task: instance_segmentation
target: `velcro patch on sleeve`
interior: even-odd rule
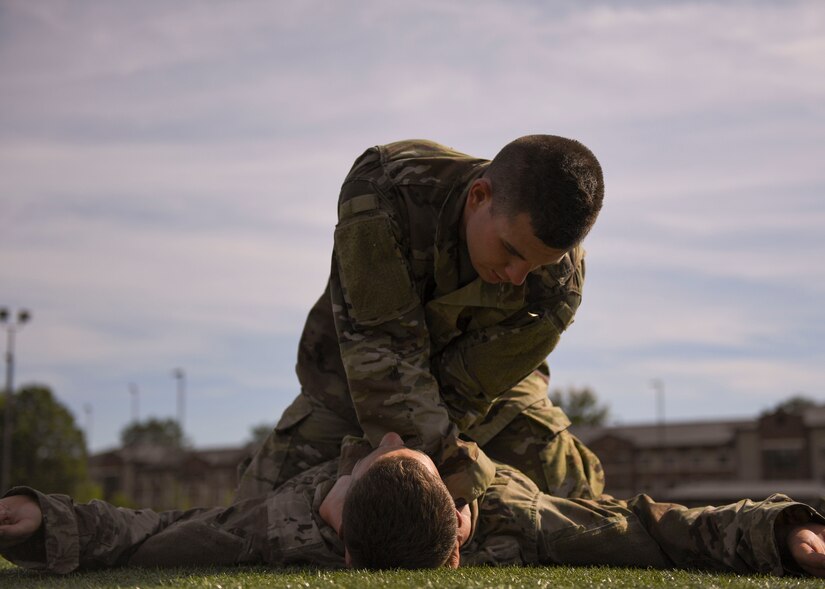
[[[364,325],[374,325],[400,316],[419,302],[411,281],[407,264],[394,237],[389,217],[385,214],[374,214],[357,216],[338,225],[335,231],[335,245],[344,297],[351,304],[350,314],[353,320]]]
[[[339,204],[339,210],[338,212],[339,220],[344,220],[354,215],[365,212],[377,209],[379,208],[379,201],[377,195],[369,193],[352,197]]]

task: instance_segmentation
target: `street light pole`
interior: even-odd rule
[[[93,407],[91,403],[85,403],[83,406],[86,418],[85,422],[86,438],[86,445],[88,454],[91,454],[92,437],[93,419]]]
[[[129,383],[129,391],[131,395],[132,399],[131,414],[131,420],[133,424],[137,424],[139,420],[139,389],[136,383]]]
[[[2,466],[2,472],[0,472],[0,492],[4,492],[10,487],[12,454],[13,412],[14,347],[16,331],[32,318],[30,312],[26,310],[19,310],[16,319],[11,321],[9,309],[0,308],[0,322],[7,330],[6,373],[5,399]]]
[[[182,447],[185,439],[184,432],[185,389],[185,371],[181,368],[175,368],[172,373],[177,382],[177,418],[181,437],[180,441]],[[182,492],[182,487],[185,483],[185,479],[182,474],[181,470],[178,470],[176,483],[174,489],[174,493],[175,503],[179,505]]]
[[[180,368],[173,369],[173,376],[177,382],[177,419],[181,432],[182,437],[184,433],[184,420],[186,379],[184,370]]]
[[[664,447],[666,434],[665,433],[665,386],[663,380],[656,378],[651,381],[652,387],[656,393],[656,400],[659,446],[663,448]]]

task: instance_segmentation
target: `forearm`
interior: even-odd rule
[[[334,272],[330,282],[331,295],[343,364],[346,372],[351,398],[362,430],[372,445],[377,446],[383,434],[393,431],[403,436],[409,445],[427,452],[438,465],[453,496],[469,502],[483,492],[493,477],[494,467],[476,444],[459,439],[457,426],[452,422],[440,395],[437,381],[429,369],[429,336],[426,329],[423,308],[417,307],[395,318],[388,319],[377,325],[365,326],[357,324],[347,311],[348,305],[337,276]]]
[[[743,500],[737,503],[718,507],[692,508],[655,503],[645,496],[639,496],[628,503],[651,535],[676,565],[682,567],[698,566],[703,568],[726,569],[741,572],[757,572],[779,575],[800,570],[787,555],[784,531],[790,526],[813,521],[822,523],[822,519],[810,506],[792,501],[784,495],[774,495],[763,501]]]
[[[173,521],[182,512],[170,512],[159,514],[150,510],[135,510],[121,509],[98,500],[82,505],[76,504],[66,495],[47,495],[26,487],[15,487],[6,495],[28,495],[38,502],[44,520],[37,533],[25,542],[3,551],[3,556],[12,562],[26,568],[64,574],[80,568],[93,568],[123,565],[133,550],[147,538]]]
[[[556,347],[564,331],[569,327],[580,304],[584,275],[583,252],[577,249],[572,255],[573,260],[566,258],[556,266],[546,267],[528,276],[525,299],[507,307],[507,301],[497,310],[487,309],[483,318],[475,327],[452,339],[434,358],[433,368],[437,373],[441,391],[463,431],[485,414],[494,400],[520,382],[536,369]],[[540,391],[540,397],[546,396],[546,391]]]
[[[540,561],[567,564],[603,564],[625,566],[671,567],[737,571],[742,573],[757,572],[779,575],[786,573],[789,562],[782,554],[782,545],[775,540],[775,528],[790,522],[810,521],[820,517],[810,508],[779,495],[758,503],[747,500],[726,506],[689,508],[674,504],[655,502],[645,495],[638,496],[627,502],[609,499],[597,501],[570,501],[541,494],[538,503]]]

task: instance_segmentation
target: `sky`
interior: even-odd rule
[[[237,444],[248,439],[251,426],[274,422],[299,390],[294,371],[299,333],[328,276],[338,189],[353,160],[368,147],[406,138],[428,138],[476,156],[491,158],[508,141],[525,134],[548,133],[577,138],[593,149],[605,169],[605,207],[587,240],[587,276],[582,307],[550,359],[553,387],[592,387],[619,424],[656,419],[654,378],[662,381],[667,421],[751,417],[795,393],[825,400],[825,97],[825,3],[817,1],[580,2],[483,0],[219,2],[0,0],[0,306],[31,309],[33,320],[17,333],[15,384],[46,383],[86,430],[93,450],[112,447],[131,418],[176,416],[176,367],[186,372],[184,430],[197,447]]]

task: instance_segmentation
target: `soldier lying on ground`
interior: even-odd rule
[[[433,457],[454,498],[470,501],[485,490],[496,473],[492,460],[511,464],[529,476],[544,491],[559,496],[597,498],[603,490],[603,474],[597,458],[566,430],[570,420],[546,398],[549,370],[545,360],[571,322],[580,303],[585,271],[582,243],[601,209],[604,187],[600,164],[588,148],[575,141],[550,135],[532,135],[507,144],[492,161],[471,157],[430,141],[407,141],[371,148],[356,160],[341,189],[328,287],[309,314],[299,345],[297,370],[301,391],[244,473],[235,499],[251,498],[270,491],[294,475],[337,456],[345,436],[365,436],[374,447],[389,430]]]
[[[77,506],[65,495],[44,495],[22,486],[11,490],[0,502],[0,554],[23,567],[60,573],[117,565],[172,566],[264,563],[274,566],[305,564],[335,567],[429,567],[460,564],[552,564],[698,568],[779,574],[803,572],[825,577],[825,519],[809,507],[778,495],[758,503],[745,500],[729,506],[688,509],[677,505],[658,503],[643,495],[625,502],[606,497],[596,500],[558,498],[542,493],[526,476],[506,466],[498,466],[492,484],[478,500],[457,510],[433,463],[425,454],[405,447],[397,434],[386,434],[379,447],[360,461],[350,475],[336,476],[337,461],[331,461],[299,475],[274,492],[223,508],[165,512],[116,508],[99,500]]]

